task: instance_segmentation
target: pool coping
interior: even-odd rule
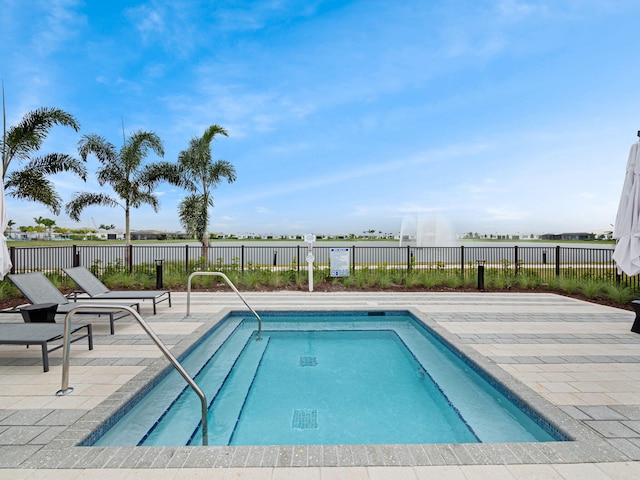
[[[489,376],[498,380],[507,390],[530,406],[574,440],[557,442],[456,444],[334,445],[222,447],[114,447],[78,446],[82,441],[107,422],[143,390],[158,380],[158,376],[168,368],[165,358],[157,359],[94,409],[86,413],[26,459],[12,467],[23,468],[69,468],[76,469],[101,468],[267,467],[404,466],[582,463],[629,461],[628,457],[581,421],[573,418],[516,379],[489,359],[469,346],[459,342],[455,337],[422,312],[413,307],[375,308],[315,308],[320,311],[407,311],[423,322],[443,340],[465,355]],[[170,351],[178,358],[194,347],[205,333],[215,326],[228,314],[239,310],[225,308],[213,314],[194,314],[189,318],[202,322],[201,326],[174,346]],[[259,311],[291,311],[291,309],[264,308]]]

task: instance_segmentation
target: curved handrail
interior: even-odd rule
[[[220,272],[198,271],[200,272],[194,272],[188,277],[187,294],[187,308],[186,316],[190,316],[190,301],[191,285],[191,281],[194,276],[204,275],[213,276],[218,276],[223,278],[228,285],[240,298],[247,307],[251,311],[258,321],[257,341],[261,341],[261,318],[253,308],[249,305],[241,294],[230,280],[226,275]]]
[[[75,314],[80,312],[84,309],[90,311],[100,310],[111,311],[126,311],[134,317],[164,355],[185,380],[198,396],[201,402],[203,446],[208,446],[208,426],[207,415],[208,405],[205,394],[163,343],[155,333],[136,311],[130,307],[126,306],[100,305],[91,305],[83,304],[72,308],[66,315],[64,321],[63,346],[63,365],[61,389],[55,394],[61,396],[72,392],[73,388],[68,386],[69,380],[70,329],[70,320]]]

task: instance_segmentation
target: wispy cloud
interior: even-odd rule
[[[507,221],[522,220],[530,216],[528,212],[517,209],[506,207],[501,207],[497,208],[490,208],[486,210],[485,221]]]
[[[82,6],[81,2],[77,0],[48,0],[43,3],[46,12],[43,19],[36,23],[38,30],[34,32],[33,42],[34,48],[41,56],[45,56],[53,52],[62,48],[67,43],[80,35],[80,30],[86,26],[87,21],[85,15],[78,12]]]
[[[181,57],[185,57],[191,54],[199,43],[206,40],[205,34],[197,29],[197,23],[193,21],[199,14],[196,4],[185,2],[176,3],[159,0],[152,0],[146,3],[126,9],[125,14],[139,32],[142,43],[148,46],[161,45],[165,50]]]
[[[548,13],[548,9],[544,2],[535,2],[519,0],[502,0],[496,4],[496,10],[500,16],[501,20],[516,21],[521,21],[533,15],[540,15]]]
[[[225,205],[234,205],[245,204],[269,198],[288,195],[298,192],[306,192],[334,185],[374,176],[379,176],[398,171],[407,171],[409,167],[427,163],[454,159],[484,149],[485,145],[458,145],[422,153],[403,159],[369,164],[356,168],[343,168],[333,169],[330,174],[320,175],[315,174],[312,176],[306,175],[295,180],[268,188],[259,190],[230,199],[225,199]]]

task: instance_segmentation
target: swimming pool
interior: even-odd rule
[[[283,445],[508,442],[554,441],[567,439],[540,416],[528,416],[526,405],[514,403],[504,391],[471,362],[453,351],[410,312],[262,312],[263,324],[262,341],[256,341],[256,320],[241,313],[230,313],[181,362],[204,391],[210,401],[208,445]],[[171,372],[137,403],[108,422],[94,445],[201,445],[199,400],[176,373]]]

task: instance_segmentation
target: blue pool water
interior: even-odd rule
[[[182,362],[210,401],[208,445],[265,445],[511,442],[551,441],[558,440],[546,429],[494,387],[468,362],[463,361],[409,312],[348,312],[332,313],[270,312],[261,314],[263,321],[262,341],[256,341],[257,320],[242,314],[229,314]],[[93,444],[98,445],[202,445],[200,401],[180,376],[172,372],[116,422]]]

